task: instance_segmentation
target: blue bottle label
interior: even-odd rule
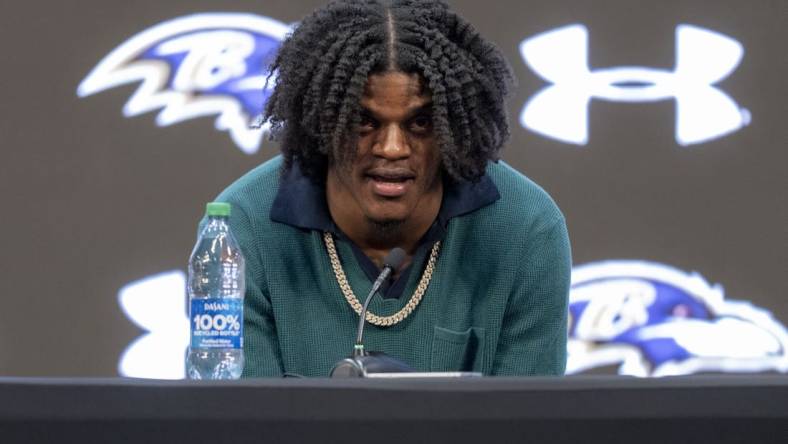
[[[190,303],[191,343],[191,348],[221,348],[242,349],[243,343],[243,300],[235,298],[207,298],[203,299],[192,299]]]

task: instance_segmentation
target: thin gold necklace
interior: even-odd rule
[[[389,326],[397,324],[406,318],[413,312],[420,302],[429,284],[432,277],[440,248],[440,241],[437,241],[432,248],[429,259],[417,287],[406,305],[398,312],[390,316],[378,316],[368,310],[366,314],[366,320],[371,323],[378,326]],[[332,235],[328,232],[324,232],[323,237],[329,256],[330,260],[336,279],[345,298],[356,313],[360,314],[362,305],[351,288],[341,264],[337,253]]]

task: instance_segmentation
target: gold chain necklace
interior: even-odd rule
[[[440,241],[437,241],[432,248],[428,262],[416,289],[407,304],[398,312],[390,316],[379,316],[374,314],[368,310],[366,314],[366,320],[371,323],[378,326],[390,326],[399,323],[410,315],[415,309],[420,302],[428,286],[432,276],[440,247]],[[360,315],[362,305],[352,290],[340,262],[335,246],[333,238],[329,232],[324,232],[323,238],[329,255],[330,260],[336,279],[345,298],[356,313]]]

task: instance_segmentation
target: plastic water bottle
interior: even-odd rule
[[[228,223],[231,207],[228,203],[213,202],[206,205],[207,222],[199,236],[189,261],[187,290],[189,299],[189,314],[191,339],[186,361],[187,376],[191,379],[238,379],[243,369],[243,299],[245,291],[245,262],[238,243],[232,234]]]

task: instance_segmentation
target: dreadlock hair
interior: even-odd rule
[[[360,102],[369,75],[386,71],[418,73],[432,96],[432,126],[442,158],[442,166],[449,179],[476,181],[484,174],[487,162],[499,160],[499,151],[509,135],[504,99],[513,80],[511,69],[498,49],[483,39],[475,29],[440,0],[339,0],[331,3],[307,16],[282,45],[270,69],[276,76],[274,90],[267,103],[264,117],[270,122],[272,138],[280,140],[285,171],[297,162],[304,174],[316,181],[324,180],[329,163],[343,164],[355,156],[356,127],[360,120]]]

